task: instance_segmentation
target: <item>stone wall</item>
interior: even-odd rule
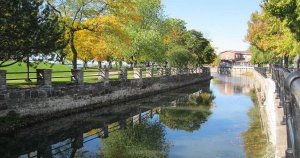
[[[69,113],[94,108],[136,99],[159,93],[164,91],[181,87],[199,82],[201,82],[212,79],[208,69],[203,69],[206,70],[202,73],[187,74],[183,75],[157,77],[128,80],[123,76],[120,80],[105,82],[93,83],[75,84],[60,86],[43,86],[27,89],[5,89],[0,91],[0,117],[6,116],[9,111],[14,111],[20,116],[32,116],[44,114],[55,114],[58,112],[62,112]]]

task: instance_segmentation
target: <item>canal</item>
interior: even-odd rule
[[[258,158],[263,156],[265,152],[267,144],[267,139],[260,121],[259,107],[253,89],[253,85],[251,77],[243,76],[232,77],[216,75],[211,82],[190,86],[136,101],[78,114],[34,125],[21,130],[0,135],[0,157],[6,158],[15,157],[25,158],[29,157],[60,158],[85,157],[139,158],[165,157],[178,158]]]

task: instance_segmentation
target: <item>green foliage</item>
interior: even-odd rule
[[[62,23],[58,20],[58,16],[53,9],[43,0],[39,1],[33,0],[14,0],[10,1],[4,0],[0,0],[1,7],[0,8],[0,48],[0,66],[6,66],[5,62],[9,60],[21,61],[25,57],[29,55],[48,54],[59,49],[63,48],[65,45],[65,41],[63,40],[64,30]]]
[[[181,46],[173,46],[167,53],[167,58],[170,65],[177,67],[184,67],[188,66],[188,65],[192,58],[192,54],[185,48]]]
[[[110,134],[110,136],[102,141],[104,147],[101,151],[101,155],[108,158],[145,158],[168,157],[169,145],[165,139],[165,132],[164,127],[161,123],[157,122],[143,122],[130,127],[124,130],[114,132]]]
[[[252,55],[251,62],[253,64],[266,64],[274,62],[278,62],[279,59],[278,59],[274,53],[264,52],[260,51],[259,49],[254,46],[250,46],[249,52],[250,51]]]
[[[132,46],[125,53],[125,58],[127,62],[137,64],[145,62],[154,62],[161,63],[165,61],[165,57],[166,47],[163,41],[164,27],[165,27],[164,23],[162,5],[160,0],[150,0],[146,1],[142,0],[136,0],[137,9],[138,15],[142,17],[142,21],[138,24],[134,23],[128,26],[128,31],[132,39]]]
[[[216,57],[216,53],[215,55],[214,50],[211,45],[209,41],[203,37],[202,33],[195,30],[190,30],[186,32],[185,37],[186,46],[188,50],[196,56],[196,61],[197,65],[208,64],[212,63],[215,59]]]
[[[249,50],[254,53],[252,57],[254,63],[268,63],[276,61],[284,57],[293,56],[298,53],[299,49],[299,44],[294,37],[296,37],[292,33],[280,19],[269,14],[264,10],[260,13],[256,12],[252,14],[251,19],[248,25],[248,33],[246,38],[252,46]]]
[[[263,6],[266,11],[276,17],[280,18],[283,23],[289,28],[290,28],[291,32],[294,33],[297,40],[298,41],[300,41],[300,1],[296,0],[264,0]]]
[[[72,61],[73,69],[77,69],[77,60],[79,59],[86,63],[89,61],[125,61],[134,65],[146,63],[155,63],[164,66],[168,64],[178,66],[193,66],[210,63],[214,60],[215,56],[214,51],[209,41],[202,36],[201,32],[194,30],[188,31],[186,28],[186,22],[179,19],[168,18],[164,13],[162,2],[161,0],[78,0],[42,0],[38,1],[34,0],[14,0],[12,1],[0,0],[2,7],[0,9],[0,21],[0,47],[0,68],[6,61],[13,61],[17,62],[25,60],[29,62],[29,57],[35,57],[40,56],[39,61],[44,62],[50,60],[55,60],[62,63],[66,60]],[[14,63],[8,62],[7,66]]]

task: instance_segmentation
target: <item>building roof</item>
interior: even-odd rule
[[[236,54],[240,54],[251,55],[251,52],[249,51],[238,51],[230,50],[226,50],[228,51],[224,51],[219,54],[222,54],[228,52],[230,52]]]

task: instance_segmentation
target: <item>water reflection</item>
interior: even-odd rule
[[[108,138],[104,139],[102,143],[103,143],[104,147],[101,151],[101,156],[109,158],[153,158],[160,157],[158,158],[168,157],[168,153],[170,145],[166,142],[165,135],[165,128],[161,123],[156,121],[152,122],[148,121],[144,121],[139,124],[131,126],[125,130],[121,130],[111,134]]]
[[[254,106],[249,110],[248,114],[251,120],[250,126],[246,132],[242,134],[242,136],[245,142],[244,144],[244,148],[246,153],[247,158],[260,158],[264,156],[265,156],[268,145],[267,135],[266,134],[261,123],[261,118],[259,106],[254,90],[252,90],[249,94],[251,98],[254,103]],[[268,155],[272,158],[274,156]]]
[[[190,104],[196,94],[198,96],[200,91],[209,90],[209,83],[205,83],[206,86],[200,85],[193,86],[180,89],[174,91],[122,105],[117,105],[113,107],[109,107],[91,112],[86,112],[36,125],[25,129],[0,135],[0,155],[5,158],[8,157],[18,157],[25,158],[29,157],[60,158],[66,157],[70,158],[77,157],[143,157],[168,157],[170,142],[166,140],[166,134],[165,130],[166,126],[159,121],[159,116],[162,112],[164,108],[171,106],[175,102],[183,106],[186,103]],[[202,118],[205,119],[203,115],[196,119],[200,124]]]
[[[183,103],[181,100],[176,100],[173,106],[167,108],[163,108],[160,115],[160,121],[169,127],[169,128],[177,130],[182,130],[190,132],[192,132],[199,129],[202,123],[206,122],[208,118],[211,113],[211,109],[212,101],[215,98],[210,90],[207,92],[199,92],[189,96]]]
[[[238,157],[259,158],[261,155],[265,138],[258,125],[260,123],[256,116],[259,111],[251,109],[254,103],[248,93],[253,86],[251,78],[240,76],[236,77],[216,76],[211,85],[208,83],[201,85],[195,85],[161,94],[147,98],[121,105],[110,106],[102,109],[78,114],[35,125],[20,131],[16,131],[0,135],[0,152],[1,158],[19,157],[23,158],[32,157],[55,158],[91,157],[126,158],[154,157],[199,158],[229,158]]]
[[[237,76],[236,76],[216,75],[216,79],[214,81],[215,84],[219,86],[218,87],[220,91],[223,95],[231,95],[242,94],[246,94],[250,93],[251,89],[253,89],[253,79],[250,77],[245,76],[241,75]]]

